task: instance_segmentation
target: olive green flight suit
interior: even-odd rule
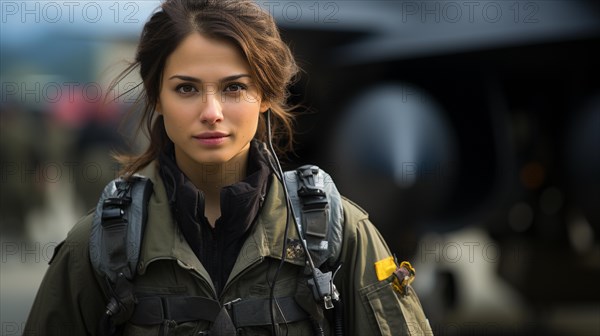
[[[148,219],[141,249],[138,273],[135,279],[135,292],[139,295],[170,295],[201,296],[217,300],[222,304],[241,298],[268,298],[271,292],[267,277],[272,278],[280,262],[284,239],[286,209],[282,185],[274,180],[255,223],[238,256],[234,267],[220,297],[216,294],[210,277],[189,246],[172,218],[164,187],[155,164],[151,164],[139,173],[154,181],[154,191],[148,205]],[[345,222],[340,260],[344,264],[334,279],[344,305],[344,328],[347,335],[432,335],[431,329],[416,294],[410,286],[404,295],[394,289],[392,282],[394,275],[379,281],[373,263],[391,256],[389,249],[378,231],[371,223],[366,212],[345,198],[343,204]],[[26,324],[24,335],[95,335],[107,303],[105,288],[91,266],[88,247],[93,214],[89,214],[75,225],[64,242],[57,249],[41,285]],[[289,253],[277,279],[275,297],[292,296],[301,307],[321,322],[326,335],[332,334],[333,327],[323,317],[322,305],[315,302],[304,278],[304,255]],[[171,326],[168,335],[196,335],[211,328],[206,321],[194,321]],[[312,326],[308,319],[280,326],[289,335],[312,335]],[[127,322],[124,335],[159,335],[159,326],[141,326]],[[238,335],[271,335],[271,326],[257,326],[238,329]],[[288,239],[298,239],[297,231],[290,225]]]

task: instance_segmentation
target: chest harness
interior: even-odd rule
[[[127,321],[137,325],[154,326],[158,325],[165,336],[170,329],[180,323],[203,320],[210,323],[211,329],[198,335],[236,335],[236,330],[243,327],[290,323],[310,319],[313,323],[315,336],[324,333],[318,322],[299,306],[293,297],[275,297],[278,313],[273,315],[271,298],[240,298],[224,304],[211,298],[196,296],[179,296],[135,295],[134,284],[147,217],[147,205],[154,186],[151,180],[137,174],[127,179],[119,178],[112,181],[105,187],[94,214],[89,247],[92,266],[104,284],[109,300],[99,326],[99,335],[119,335]],[[306,260],[304,273],[316,304],[333,311],[335,335],[342,335],[342,315],[341,300],[333,282],[335,266],[338,260],[342,244],[343,214],[341,197],[330,176],[316,166],[306,165],[292,171],[286,171],[282,177],[288,192],[289,203],[302,241],[296,247],[303,250]]]

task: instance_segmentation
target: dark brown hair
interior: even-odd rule
[[[285,105],[289,94],[287,89],[299,70],[288,46],[282,41],[278,29],[272,16],[251,0],[166,0],[145,25],[142,32],[135,59],[110,85],[109,92],[114,89],[122,80],[138,68],[142,80],[143,90],[138,99],[143,105],[139,128],[146,127],[150,140],[148,148],[139,156],[116,156],[117,160],[123,165],[122,172],[126,176],[135,173],[157,158],[161,152],[170,142],[165,130],[162,116],[156,114],[155,110],[158,100],[163,72],[167,58],[186,37],[193,33],[200,33],[209,38],[229,40],[238,48],[249,64],[252,76],[264,100],[270,103],[272,114],[273,142],[280,154],[292,149],[293,137],[293,119],[290,106]],[[256,136],[259,140],[266,141],[267,137],[265,114],[261,114]]]

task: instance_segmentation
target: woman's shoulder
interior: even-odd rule
[[[61,245],[72,247],[78,250],[81,249],[87,255],[92,235],[92,229],[97,208],[95,207],[88,211],[85,215],[81,217],[69,231],[66,238]],[[140,201],[144,202],[154,202],[152,205],[156,207],[158,201],[160,203],[165,201],[164,190],[162,179],[160,179],[157,169],[157,162],[153,162],[135,174],[135,176],[144,177],[152,181],[154,192],[151,192],[154,198],[150,200],[146,199]],[[107,195],[102,195],[97,201],[102,203]],[[113,183],[120,179],[116,179],[108,183],[107,188]]]
[[[344,224],[344,238],[345,242],[355,242],[355,243],[363,246],[363,250],[380,250],[380,252],[389,255],[389,249],[384,239],[375,225],[371,222],[367,211],[353,201],[343,196],[342,197],[342,201],[344,212],[345,223]]]
[[[88,244],[90,237],[90,232],[95,209],[92,209],[86,214],[77,221],[69,231],[66,238],[65,237],[65,242],[74,243],[82,243]]]
[[[61,250],[65,250],[69,254],[73,254],[73,256],[87,256],[88,252],[91,228],[93,218],[94,210],[90,210],[87,214],[80,218],[68,233],[66,238],[59,246]],[[54,253],[58,252],[58,250]]]
[[[341,197],[342,201],[342,205],[345,219],[345,225],[355,225],[358,223],[369,219],[368,212],[356,203],[350,199],[342,195]]]

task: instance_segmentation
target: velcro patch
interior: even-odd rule
[[[384,259],[375,262],[375,269],[377,277],[379,281],[386,279],[393,274],[397,267],[394,258],[391,256]]]

